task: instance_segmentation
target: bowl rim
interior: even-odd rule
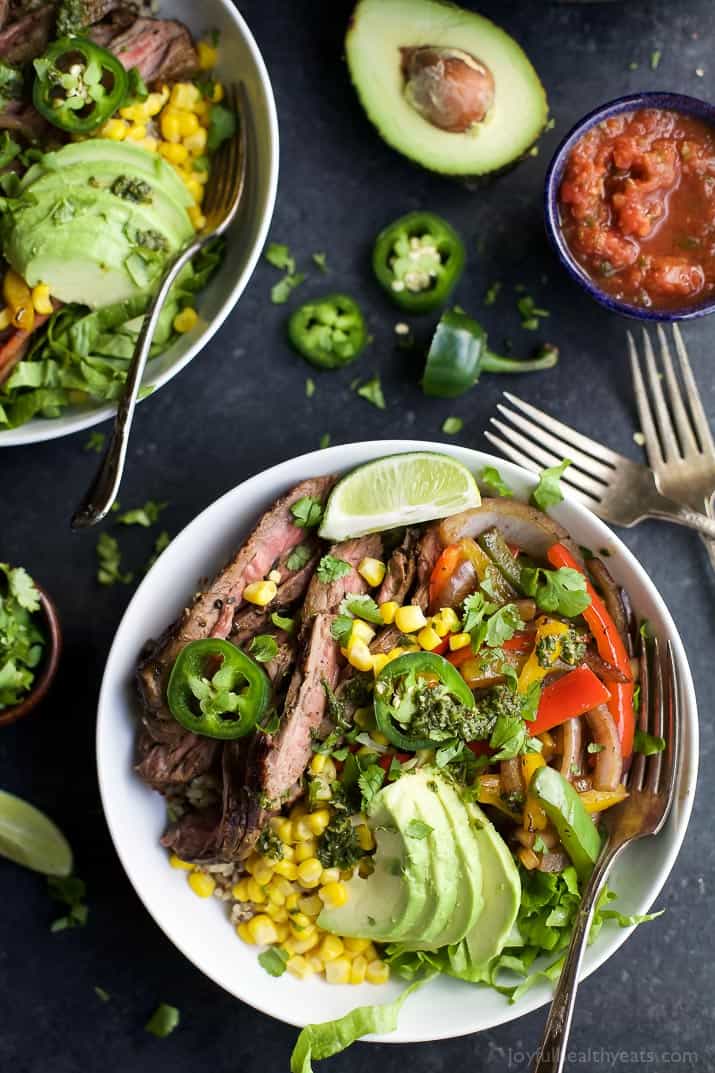
[[[696,97],[669,91],[645,91],[617,97],[591,110],[574,124],[562,139],[554,153],[547,169],[544,187],[544,214],[546,231],[551,244],[561,264],[572,278],[596,301],[611,311],[630,318],[654,323],[693,320],[715,312],[715,298],[682,309],[668,310],[650,310],[641,308],[615,298],[602,290],[574,257],[562,234],[558,205],[558,192],[568,153],[584,133],[605,119],[639,107],[669,110],[696,117],[715,126],[715,105]]]
[[[138,399],[140,403],[151,397],[185,368],[208,344],[230,314],[250,281],[264,247],[274,212],[278,186],[280,143],[277,109],[271,79],[260,49],[244,17],[230,0],[213,0],[233,22],[253,61],[260,86],[265,98],[267,118],[267,147],[266,162],[267,180],[263,194],[265,206],[253,246],[229,292],[215,315],[181,356],[151,381],[152,391]],[[100,405],[84,412],[80,411],[65,417],[32,420],[14,429],[0,430],[0,448],[42,443],[86,430],[115,416],[116,407],[112,405]]]
[[[235,997],[263,1013],[301,1029],[308,1022],[292,1013],[288,1004],[270,1003],[254,992],[241,992],[208,962],[204,952],[190,951],[183,933],[178,934],[161,917],[160,906],[152,910],[142,890],[142,865],[132,837],[127,845],[117,836],[109,774],[117,760],[116,752],[104,738],[114,718],[110,694],[119,687],[112,663],[121,661],[120,644],[124,643],[123,633],[145,591],[152,585],[155,566],[145,577],[132,598],[119,625],[108,656],[99,695],[96,735],[96,757],[99,789],[106,821],[118,857],[141,902],[172,943],[202,972]],[[698,742],[697,701],[687,657],[677,628],[662,597],[637,559],[608,526],[566,493],[566,506],[593,531],[594,546],[610,544],[614,563],[621,559],[667,626],[680,676],[684,729],[677,820],[671,815],[672,835],[662,861],[657,866],[647,893],[647,907],[653,904],[671,872],[685,836],[693,807],[699,752]],[[271,495],[278,494],[297,476],[290,471],[293,466],[305,475],[318,460],[319,472],[348,472],[355,466],[375,458],[408,451],[433,451],[449,453],[476,469],[495,463],[508,473],[531,484],[537,480],[533,473],[485,451],[432,441],[406,440],[359,441],[305,453],[269,467],[234,486],[197,514],[172,541],[175,547],[199,538],[208,515],[242,494],[268,488]],[[412,1043],[454,1038],[487,1030],[517,1019],[549,1003],[551,994],[540,994],[538,987],[520,1000],[518,1007],[505,1004],[486,1025],[461,1025],[454,1030],[427,1028],[398,1030],[389,1034],[366,1036],[366,1042]],[[580,979],[585,979],[618,951],[634,929],[630,927],[609,932],[609,941],[593,951],[590,964],[581,969]]]
[[[0,727],[8,726],[31,713],[46,696],[57,674],[63,646],[63,638],[60,618],[56,605],[45,589],[33,578],[34,584],[39,594],[40,610],[47,631],[46,648],[41,664],[42,670],[32,689],[18,704],[0,710]]]

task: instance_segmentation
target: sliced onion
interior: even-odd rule
[[[435,592],[430,604],[430,609],[434,614],[442,607],[456,608],[460,606],[464,599],[478,588],[478,578],[474,565],[468,560],[462,560],[440,589]]]
[[[627,613],[622,599],[620,587],[616,583],[602,560],[598,558],[594,558],[588,561],[588,569],[603,599],[607,610],[614,622],[625,644],[628,645],[628,628]]]
[[[581,771],[583,758],[583,740],[582,725],[580,717],[574,717],[566,721],[561,728],[561,756],[560,773],[566,780],[573,781],[575,771]]]
[[[564,544],[580,564],[583,560],[580,551],[564,528],[548,515],[529,505],[512,498],[484,498],[480,507],[460,513],[444,520],[440,525],[440,535],[444,544],[452,544],[465,537],[476,537],[490,527],[496,526],[508,544],[515,544],[529,556],[543,560],[549,547],[558,542]]]
[[[553,873],[564,871],[571,863],[569,858],[564,851],[559,850],[557,851],[549,851],[543,853],[538,867],[540,871]]]
[[[620,784],[623,770],[623,759],[619,736],[613,716],[605,705],[600,705],[584,715],[589,727],[593,741],[603,747],[595,754],[595,763],[592,781],[595,790],[614,790]]]
[[[502,789],[504,793],[509,794],[523,793],[524,789],[520,761],[516,758],[501,760],[500,767],[500,777]]]

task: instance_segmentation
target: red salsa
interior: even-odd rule
[[[715,296],[715,130],[696,118],[667,110],[641,110],[612,117],[587,131],[570,152],[559,194],[562,233],[574,257],[602,291],[625,303],[646,308],[670,310],[701,303]]]

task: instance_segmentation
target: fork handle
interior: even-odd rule
[[[596,904],[610,869],[624,844],[613,844],[609,841],[604,846],[592,872],[583,894],[559,981],[554,994],[541,1043],[531,1073],[559,1073],[563,1071],[579,979],[580,968]]]
[[[705,538],[709,540],[715,540],[715,518],[709,517],[705,514],[691,509],[665,497],[661,497],[662,506],[654,505],[647,510],[645,516],[672,522],[697,531]]]
[[[128,371],[123,393],[120,399],[109,444],[92,482],[71,520],[71,528],[76,531],[94,526],[107,516],[117,496],[125,464],[130,432],[141,382],[160,314],[170,290],[183,267],[194,257],[206,240],[203,236],[189,245],[177,258],[166,272],[160,286],[145,315]]]

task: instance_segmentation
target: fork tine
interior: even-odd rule
[[[660,345],[660,353],[666,381],[671,410],[673,415],[683,456],[687,457],[698,453],[698,446],[695,439],[690,419],[685,407],[681,390],[675,372],[666,336],[660,323],[657,327],[658,338]]]
[[[652,345],[649,335],[644,328],[642,333],[643,337],[648,385],[654,405],[658,433],[663,455],[666,461],[673,461],[679,459],[679,449],[669,410],[665,399]]]
[[[541,467],[528,455],[523,453],[501,438],[486,430],[483,435],[491,444],[498,448],[505,457],[534,473],[538,474]],[[569,495],[592,511],[596,505],[594,498],[586,495],[576,489],[569,488]]]
[[[645,448],[651,468],[656,471],[664,462],[653,417],[641,370],[637,349],[632,334],[628,331],[627,336],[629,356],[631,368],[632,380],[641,429],[645,439]]]
[[[641,688],[640,701],[637,723],[640,730],[647,731],[651,696],[648,653],[645,638],[641,635],[639,641],[639,680]],[[642,790],[645,770],[645,756],[640,752],[634,754],[628,777],[628,789],[636,792]]]
[[[503,395],[512,404],[530,416],[536,422],[560,438],[569,445],[587,453],[602,462],[615,467],[626,460],[625,457],[586,436],[509,392],[504,391]]]
[[[665,694],[659,638],[653,638],[653,679],[652,688],[653,700],[647,712],[648,732],[655,737],[663,737],[664,725]],[[645,789],[652,793],[657,793],[659,784],[662,762],[662,754],[658,752],[648,757],[646,761],[646,770]]]
[[[699,390],[691,369],[686,348],[678,324],[673,324],[673,337],[688,401],[690,411],[702,452],[715,453],[715,446],[707,417],[703,407]]]
[[[614,469],[587,455],[583,452],[539,426],[524,416],[510,409],[499,402],[496,408],[510,420],[516,428],[526,432],[533,438],[555,452],[560,458],[569,457],[572,463],[591,475],[599,478],[606,483],[613,477]]]
[[[665,823],[674,799],[680,758],[680,731],[678,686],[677,671],[672,645],[668,640],[666,647],[665,675],[666,681],[666,722],[665,733],[667,744],[663,757],[664,761],[661,779],[661,791],[666,797],[666,805],[660,827]]]
[[[498,429],[508,440],[532,455],[544,467],[558,465],[562,460],[562,456],[552,454],[530,440],[516,429],[514,429],[495,418],[490,418],[490,423]],[[596,500],[601,497],[605,489],[604,484],[577,470],[569,467],[563,476],[563,480],[585,492],[590,493]],[[503,406],[498,406],[499,411],[504,412]]]

